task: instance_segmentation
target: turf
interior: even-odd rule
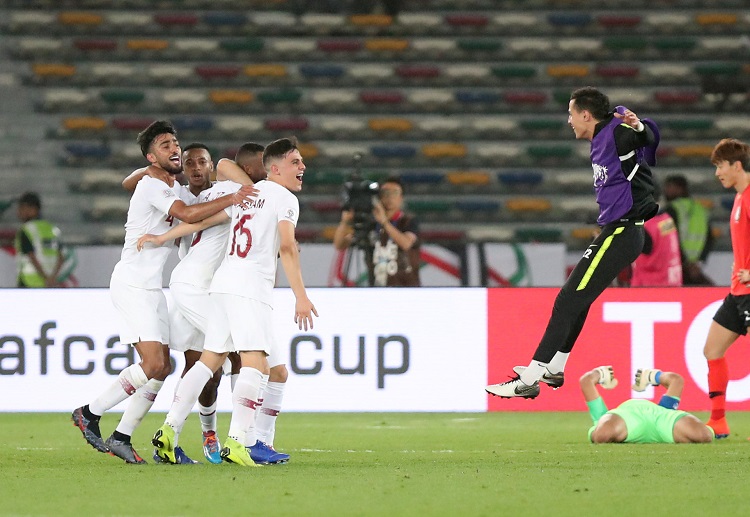
[[[400,413],[324,414],[285,413],[280,420],[276,447],[293,455],[288,465],[247,468],[227,464],[186,466],[154,465],[134,466],[90,448],[64,414],[0,413],[0,515],[246,515],[263,513],[270,516],[301,515],[347,516],[352,515],[462,516],[547,515],[554,517],[603,514],[608,516],[695,515],[747,515],[749,505],[750,413],[730,413],[733,434],[727,439],[705,445],[592,445],[585,441],[590,420],[586,413]],[[149,414],[133,437],[137,450],[150,461],[149,437],[163,421],[163,414]],[[199,423],[191,416],[180,441],[190,456],[201,460]],[[102,426],[105,433],[111,431],[119,415],[105,415]],[[226,434],[229,416],[220,415],[220,434]]]

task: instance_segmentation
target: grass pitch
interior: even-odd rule
[[[555,517],[591,515],[624,516],[681,515],[745,516],[750,512],[750,441],[750,413],[730,413],[732,437],[708,445],[593,445],[585,441],[590,421],[587,413],[508,413],[403,413],[321,414],[285,413],[279,420],[276,447],[293,455],[289,465],[244,468],[229,464],[185,466],[155,465],[151,459],[150,436],[163,421],[164,414],[149,414],[133,437],[137,451],[150,463],[145,466],[126,465],[119,459],[94,451],[70,423],[68,414],[0,414],[0,515],[188,515],[349,516],[353,515],[462,516],[548,515]],[[192,458],[202,459],[198,418],[192,414],[181,437],[181,445]],[[110,414],[104,416],[101,427],[106,436],[115,427],[120,415]],[[222,414],[219,421],[221,437],[225,436],[230,416]]]

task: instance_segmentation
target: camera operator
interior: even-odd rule
[[[376,287],[393,286],[420,286],[419,271],[420,256],[419,249],[418,224],[414,216],[403,212],[403,188],[399,177],[390,177],[381,184],[378,195],[373,201],[372,215],[375,222],[374,228],[370,235],[371,246],[365,248],[365,259],[370,275],[371,285]],[[341,221],[334,235],[334,245],[337,250],[343,250],[352,246],[355,233],[354,228],[355,210],[350,209],[342,211]]]

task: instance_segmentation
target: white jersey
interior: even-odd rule
[[[188,189],[176,182],[172,188],[163,182],[145,175],[138,183],[130,201],[125,227],[126,231],[125,240],[120,261],[114,266],[113,277],[117,276],[123,282],[130,286],[148,289],[162,288],[162,274],[164,265],[172,249],[172,242],[166,243],[160,247],[146,247],[140,252],[136,249],[137,240],[145,233],[162,234],[179,222],[168,214],[172,204],[179,199],[189,205],[195,199]]]
[[[226,210],[231,216],[229,239],[224,259],[215,274],[209,292],[232,294],[256,300],[271,305],[280,241],[278,227],[279,221],[288,221],[296,226],[299,214],[299,203],[296,197],[286,188],[272,181],[264,180],[255,185],[259,192],[256,198],[238,205],[233,205]]]
[[[203,230],[193,235],[188,252],[173,270],[170,281],[170,285],[174,283],[185,283],[204,289],[208,289],[214,274],[225,255],[230,224],[225,222]],[[235,193],[241,188],[240,184],[230,181],[221,181],[216,183],[210,188],[200,193],[196,202],[202,203],[213,200],[228,194]],[[189,239],[187,235],[183,240]]]

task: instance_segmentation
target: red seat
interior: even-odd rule
[[[149,126],[153,122],[153,118],[116,118],[111,121],[111,126],[118,130],[127,131],[140,131]]]
[[[344,39],[332,39],[330,40],[321,40],[317,42],[317,48],[322,51],[329,52],[357,52],[363,48],[363,44],[360,40]]]
[[[446,241],[459,241],[464,240],[466,235],[463,231],[453,230],[436,230],[422,229],[420,232],[420,240],[423,242]]]
[[[209,66],[197,66],[195,70],[197,74],[205,79],[222,78],[227,78],[236,77],[240,71],[240,67],[228,65],[216,66],[211,65]]]
[[[340,212],[342,210],[342,206],[341,201],[337,200],[322,200],[310,202],[307,206],[311,209],[316,212],[323,213]]]
[[[600,26],[607,28],[627,28],[634,27],[640,24],[642,20],[642,17],[638,15],[602,15],[597,17],[597,21]]]
[[[193,26],[197,24],[199,20],[198,16],[190,14],[158,14],[154,16],[155,23],[166,27],[171,26],[179,26],[183,27],[188,26]]]
[[[266,119],[263,126],[269,131],[279,132],[280,131],[285,131],[294,132],[307,130],[309,126],[308,119],[299,117],[301,118]]]
[[[475,28],[484,27],[489,23],[489,19],[487,16],[480,14],[470,14],[459,13],[455,14],[450,14],[445,16],[445,21],[450,25],[456,27],[473,27]]]
[[[516,91],[509,91],[504,93],[503,98],[507,104],[526,104],[541,105],[546,103],[548,99],[546,92]]]
[[[693,104],[699,102],[701,95],[699,92],[693,91],[658,91],[653,95],[656,101],[662,104]]]
[[[440,75],[440,70],[437,66],[423,65],[400,65],[395,70],[396,75],[403,78],[414,79],[424,79],[435,78]]]
[[[360,99],[363,103],[370,104],[398,104],[404,101],[405,97],[400,91],[364,91],[360,93]]]
[[[595,73],[601,77],[615,78],[618,77],[634,77],[639,76],[640,70],[637,66],[631,65],[601,65],[596,67]]]
[[[108,51],[115,50],[118,44],[116,40],[102,39],[77,39],[73,41],[73,46],[78,49],[84,51]]]

